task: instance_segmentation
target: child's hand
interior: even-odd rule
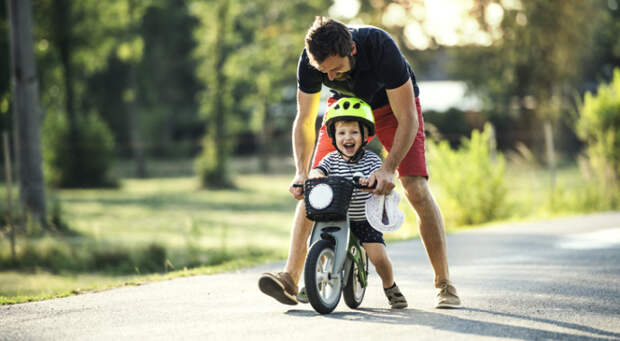
[[[308,178],[320,178],[325,177],[325,174],[319,169],[315,168],[310,171],[308,175]]]
[[[360,177],[358,180],[359,185],[363,188],[360,188],[361,191],[370,193],[374,193],[375,189],[374,187],[371,187],[370,179],[368,178],[366,178]]]
[[[368,186],[369,184],[369,179],[367,178],[359,178],[359,180],[358,181],[361,186]]]

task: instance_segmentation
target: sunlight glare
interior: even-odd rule
[[[406,43],[408,48],[415,49],[424,50],[430,47],[430,40],[427,34],[424,33],[421,27],[418,22],[413,21],[407,24],[404,29],[404,34],[406,38]]]
[[[504,9],[509,10],[522,10],[523,8],[522,4],[520,0],[501,0],[501,4]]]
[[[520,26],[524,26],[527,25],[528,21],[527,16],[523,13],[518,13],[516,17],[516,21]]]
[[[358,13],[360,9],[360,4],[358,0],[335,0],[333,5],[329,8],[328,12],[330,17],[335,18],[340,18],[351,19],[355,17]]]
[[[407,23],[407,15],[405,9],[401,6],[395,3],[390,3],[387,7],[383,15],[382,20],[383,24],[389,27],[398,26],[405,26]]]
[[[620,246],[620,228],[612,228],[610,229],[600,230],[592,232],[576,234],[566,236],[557,243],[556,242],[556,247],[567,249],[579,250],[600,249],[616,247]]]
[[[490,3],[486,9],[485,16],[486,21],[491,27],[496,28],[501,24],[503,17],[504,11],[502,7],[498,4],[496,3]]]
[[[453,0],[425,0],[427,19],[424,24],[425,31],[433,34],[439,44],[449,46],[453,46],[459,43],[460,38],[457,34],[463,18],[472,7],[473,3],[471,1]]]

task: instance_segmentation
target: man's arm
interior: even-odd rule
[[[411,79],[410,79],[398,88],[386,90],[390,106],[398,122],[398,126],[396,130],[392,147],[381,168],[371,175],[369,184],[373,184],[376,179],[377,187],[375,192],[379,194],[388,194],[394,187],[394,174],[398,166],[405,156],[413,143],[419,127],[418,116],[416,111],[413,87]]]
[[[303,195],[301,189],[296,187],[292,187],[293,184],[301,184],[307,179],[308,169],[313,151],[315,137],[315,123],[319,105],[320,97],[320,92],[309,94],[297,89],[297,114],[293,125],[292,140],[294,157],[296,169],[296,175],[291,184],[289,190],[297,200],[303,199]]]

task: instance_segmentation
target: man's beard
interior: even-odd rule
[[[351,73],[353,72],[355,65],[355,59],[352,54],[346,57],[348,57],[350,65],[350,70],[342,74],[335,78],[335,80],[341,81],[345,81],[350,79],[351,77]]]

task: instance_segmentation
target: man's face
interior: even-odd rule
[[[354,44],[350,56],[342,57],[338,55],[333,55],[326,58],[323,62],[319,64],[315,61],[311,59],[311,65],[323,73],[327,74],[330,81],[343,81],[347,79],[350,71],[354,68],[353,61],[354,61],[353,57],[356,53],[356,48]]]

